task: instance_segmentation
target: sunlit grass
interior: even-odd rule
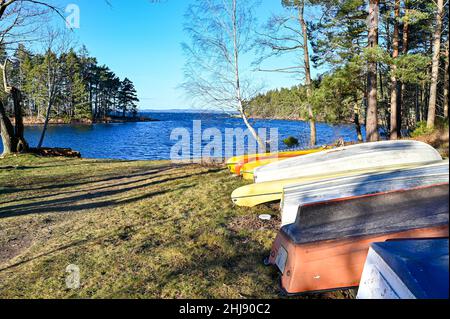
[[[39,158],[32,156],[20,156],[0,159],[0,298],[274,298],[278,297],[278,275],[273,268],[263,266],[262,261],[269,251],[276,232],[274,228],[264,227],[249,229],[233,226],[236,219],[245,218],[256,223],[258,214],[275,212],[265,207],[251,209],[233,207],[229,194],[244,183],[223,169],[190,165],[175,166],[167,162],[123,162],[117,161]],[[81,269],[81,288],[72,290],[65,287],[66,268],[70,264],[76,264]]]

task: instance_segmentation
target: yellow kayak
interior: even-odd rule
[[[422,166],[423,164],[417,163],[419,164],[407,165],[399,165],[374,168],[363,170],[357,170],[347,171],[335,174],[325,175],[320,175],[274,181],[252,184],[236,189],[231,196],[233,203],[242,207],[252,207],[266,203],[280,201],[282,197],[284,187],[288,185],[315,182],[327,179],[367,174],[371,173],[384,172],[392,170],[404,169]]]
[[[305,150],[289,151],[274,153],[267,153],[253,154],[238,156],[233,157],[227,160],[226,164],[231,173],[236,174],[240,171],[243,165],[250,162],[262,160],[272,159],[287,158],[315,153],[322,151],[326,149],[326,147],[321,147],[323,148]]]

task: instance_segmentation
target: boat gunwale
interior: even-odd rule
[[[309,242],[305,243],[300,243],[293,239],[292,239],[290,234],[286,232],[287,229],[297,227],[301,213],[301,209],[308,207],[321,206],[329,204],[349,201],[394,194],[398,194],[429,189],[442,187],[445,186],[449,186],[449,182],[448,182],[425,186],[421,186],[416,188],[397,190],[390,191],[371,194],[367,194],[360,196],[354,196],[329,200],[318,202],[311,203],[299,206],[295,222],[291,224],[283,225],[280,230],[281,233],[290,240],[293,244],[298,245],[304,245],[313,244],[319,242],[324,242],[340,240],[344,240],[350,238],[370,237],[375,234],[379,235],[382,234],[389,234],[390,232],[373,233],[360,236],[345,236],[338,238],[323,239]],[[410,228],[407,230],[413,230],[425,228],[446,226],[449,227],[449,219],[448,221],[424,227],[416,227]],[[406,231],[402,230],[400,231],[394,231],[391,233],[396,233]],[[446,212],[440,212],[437,214],[443,214]],[[447,208],[447,216],[449,212]]]

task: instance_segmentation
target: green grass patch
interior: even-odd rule
[[[95,160],[81,159],[46,158],[22,155],[0,159],[0,298],[278,298],[278,273],[271,267],[263,267],[262,260],[269,252],[277,227],[258,227],[251,229],[245,225],[259,222],[257,217],[260,213],[275,213],[265,206],[251,209],[234,207],[230,199],[231,191],[245,183],[221,168],[204,167],[197,165],[175,165],[168,162]],[[77,289],[68,289],[66,285],[66,267],[71,264],[79,266],[81,273],[81,286]],[[312,296],[328,298],[342,296],[325,294]]]

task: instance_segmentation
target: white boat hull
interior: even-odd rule
[[[359,290],[358,291],[357,299],[386,299],[390,300],[401,299],[416,299],[414,295],[389,266],[372,248],[370,248],[364,269]]]
[[[395,165],[422,164],[433,163],[438,161],[442,161],[442,158],[434,148],[427,144],[421,142],[405,140],[406,141],[388,141],[372,143],[359,144],[330,150],[319,153],[297,157],[274,163],[261,167],[255,169],[254,174],[256,183],[287,179],[329,174],[352,170],[360,170]]]
[[[284,188],[281,206],[282,226],[295,223],[301,206],[309,204],[353,197],[393,191],[410,189],[445,183],[449,183],[449,161],[445,162],[416,168],[398,170],[397,171],[371,174],[367,174],[341,178],[330,179],[319,182],[293,185],[289,185]]]

